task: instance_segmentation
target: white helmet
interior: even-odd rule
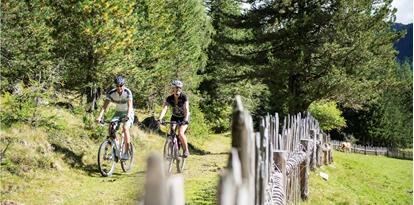
[[[182,88],[183,87],[183,83],[179,80],[174,80],[171,82],[171,86]]]

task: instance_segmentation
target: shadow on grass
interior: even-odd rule
[[[206,155],[211,154],[211,152],[197,148],[197,147],[190,143],[188,143],[188,148],[189,146],[190,152],[191,154],[200,155]]]
[[[58,152],[64,154],[64,156],[63,160],[73,168],[75,168],[84,171],[89,175],[91,176],[95,176],[97,172],[98,173],[99,173],[98,166],[97,164],[84,164],[82,161],[83,154],[77,154],[72,151],[72,150],[57,144],[53,143],[50,145],[54,148],[55,152]]]

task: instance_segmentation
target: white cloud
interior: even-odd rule
[[[393,7],[397,8],[396,17],[396,22],[406,24],[413,23],[413,0],[393,0],[392,5]]]

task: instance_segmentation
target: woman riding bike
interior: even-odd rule
[[[189,105],[189,101],[187,96],[182,92],[183,84],[180,80],[173,80],[171,84],[172,90],[172,95],[168,96],[163,104],[163,108],[160,114],[159,118],[159,122],[163,123],[163,119],[168,109],[168,105],[172,107],[172,115],[170,121],[174,121],[181,125],[178,128],[179,131],[178,136],[181,142],[184,147],[184,153],[183,157],[189,157],[189,151],[187,141],[185,134],[186,129],[187,129],[190,117]],[[177,124],[171,124],[170,127],[171,132],[175,132]]]

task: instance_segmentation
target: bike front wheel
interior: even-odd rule
[[[130,171],[132,167],[133,163],[134,155],[134,147],[131,141],[129,144],[129,152],[128,150],[130,158],[129,160],[121,160],[121,166],[123,171],[126,172]]]
[[[115,169],[116,162],[115,161],[115,156],[114,147],[112,144],[109,140],[105,140],[100,146],[100,147],[98,151],[98,162],[99,170],[102,176],[107,177],[107,176],[111,176]]]
[[[173,144],[172,140],[169,138],[168,138],[165,143],[164,146],[164,150],[163,155],[166,162],[167,170],[167,171],[169,174],[173,171],[172,170],[174,159]]]
[[[179,155],[176,160],[176,164],[177,172],[179,173],[183,173],[184,171],[184,169],[186,158],[183,157],[184,152],[183,154],[182,152],[182,155]]]

